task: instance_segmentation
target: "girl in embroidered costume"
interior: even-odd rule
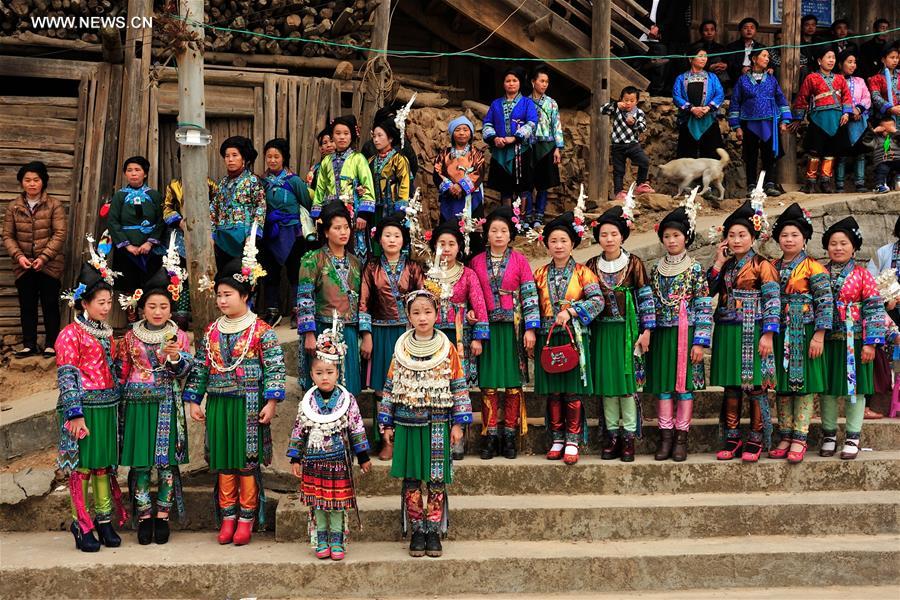
[[[315,219],[319,218],[324,208],[335,201],[340,201],[345,205],[351,217],[351,227],[354,232],[354,250],[357,256],[364,259],[369,251],[367,235],[369,221],[373,218],[375,211],[375,195],[372,175],[365,157],[354,149],[359,139],[359,132],[356,119],[352,114],[335,118],[331,123],[329,133],[336,147],[332,154],[323,158],[318,174],[311,216]],[[348,339],[348,345],[353,346]]]
[[[315,236],[315,226],[309,215],[312,201],[306,184],[298,175],[289,169],[290,152],[287,140],[279,137],[267,142],[264,148],[266,175],[263,183],[266,193],[267,209],[263,241],[262,263],[267,273],[263,287],[266,310],[265,320],[272,328],[281,321],[280,301],[281,297],[280,286],[282,266],[284,267],[290,287],[289,296],[293,301],[296,297],[300,262],[307,248],[307,235]]]
[[[768,453],[770,458],[786,458],[791,463],[801,463],[806,451],[809,425],[813,410],[813,394],[822,393],[825,387],[824,337],[832,325],[832,300],[828,274],[820,263],[806,254],[805,245],[812,236],[813,229],[810,217],[797,203],[793,203],[777,219],[773,228],[773,236],[778,242],[784,256],[773,263],[780,277],[781,327],[774,344],[777,375],[776,386],[780,443]]]
[[[820,68],[818,72],[810,73],[803,81],[793,103],[794,119],[791,125],[792,131],[796,131],[806,115],[808,115],[809,125],[804,137],[805,148],[809,155],[804,192],[811,193],[815,191],[817,177],[822,192],[834,193],[833,168],[835,157],[844,153],[846,136],[839,132],[839,128],[847,124],[853,111],[849,87],[842,75],[833,73],[836,57],[834,50],[822,45],[817,52],[817,60]]]
[[[368,374],[368,385],[380,399],[397,339],[407,330],[408,320],[403,300],[410,292],[421,289],[424,284],[424,274],[420,265],[409,258],[405,250],[409,248],[410,234],[404,223],[406,218],[405,213],[396,213],[380,222],[375,231],[375,239],[382,249],[382,255],[377,258],[372,257],[363,269],[360,298],[359,315],[361,336],[360,351],[362,358],[369,361]],[[393,454],[393,445],[384,442],[378,458],[389,461]]]
[[[409,553],[415,557],[427,556],[437,557],[442,555],[441,536],[446,533],[448,522],[446,486],[453,480],[450,446],[460,442],[464,434],[463,427],[472,422],[472,413],[465,373],[455,346],[435,325],[438,312],[438,301],[429,291],[419,290],[408,295],[405,300],[406,310],[413,328],[402,335],[396,343],[394,355],[385,383],[383,400],[379,409],[378,420],[385,438],[396,445],[391,468],[391,476],[403,479],[401,516],[404,536],[410,527],[412,531]],[[427,487],[427,500],[423,503],[422,482]]]
[[[470,264],[479,279],[490,319],[490,340],[479,358],[479,386],[482,392],[482,459],[490,459],[499,454],[511,459],[516,457],[516,430],[521,420],[521,434],[527,433],[527,419],[522,382],[527,379],[527,355],[533,351],[540,322],[537,293],[528,259],[510,247],[523,223],[518,200],[512,207],[500,207],[489,215],[484,226],[488,236],[489,250],[474,257]],[[500,406],[500,389],[504,390],[504,402],[502,412]],[[498,426],[503,423],[502,434]]]
[[[837,159],[836,168],[836,191],[843,192],[845,185],[846,166],[851,161],[854,165],[855,190],[859,192],[865,191],[865,166],[867,149],[862,141],[863,135],[867,131],[869,116],[869,111],[872,105],[871,95],[864,79],[853,75],[857,71],[858,59],[858,52],[854,50],[846,50],[838,55],[838,63],[841,69],[841,74],[847,82],[853,111],[847,125],[842,131],[848,137],[844,143],[847,155]]]
[[[248,236],[243,259],[234,259],[215,275],[216,303],[223,315],[208,326],[198,345],[194,368],[184,390],[184,400],[191,402],[191,417],[196,421],[206,421],[209,470],[217,473],[216,495],[217,513],[222,519],[218,540],[220,544],[244,545],[250,542],[254,519],[264,526],[265,496],[261,481],[260,466],[271,463],[272,451],[270,428],[277,404],[285,398],[285,369],[282,351],[274,331],[248,308],[248,302],[258,278],[266,274],[256,261],[255,235],[256,227],[252,226]],[[199,406],[206,394],[206,411]]]
[[[742,461],[756,462],[763,449],[770,447],[771,421],[766,389],[775,387],[775,368],[773,350],[773,336],[779,332],[781,311],[778,273],[771,263],[752,249],[764,226],[764,213],[753,208],[750,199],[725,219],[723,226],[724,241],[719,244],[714,263],[707,273],[711,295],[720,295],[714,316],[715,326],[713,336],[710,384],[725,387],[721,418],[725,431],[724,448],[716,454],[718,460],[732,460],[743,447]],[[751,423],[750,436],[746,443],[742,442],[740,427],[741,407],[744,393],[749,394]],[[765,197],[758,185],[754,193]]]
[[[570,211],[549,222],[543,229],[543,241],[551,256],[551,261],[533,274],[538,295],[541,325],[535,349],[539,356],[543,347],[567,344],[574,338],[579,350],[578,366],[565,372],[547,373],[541,361],[535,361],[535,393],[547,396],[547,422],[552,444],[547,454],[547,460],[559,460],[564,457],[565,464],[577,464],[579,453],[579,443],[587,443],[587,432],[581,398],[593,394],[591,349],[586,328],[603,310],[604,302],[598,279],[589,268],[575,262],[571,252],[580,242],[585,232],[584,222]]]
[[[291,460],[293,474],[301,481],[300,492],[302,500],[310,508],[309,521],[310,536],[318,559],[343,560],[345,552],[345,531],[348,527],[346,511],[357,508],[352,473],[352,455],[356,456],[363,474],[369,472],[371,465],[368,455],[369,446],[356,398],[338,383],[342,358],[348,349],[342,339],[340,323],[336,318],[331,327],[318,337],[316,354],[312,360],[311,374],[314,384],[301,399],[288,447],[287,455]]]
[[[218,181],[216,190],[210,203],[210,214],[217,272],[235,258],[240,258],[252,224],[257,223],[257,235],[263,237],[266,214],[266,193],[261,181],[252,171],[252,165],[258,154],[249,138],[234,136],[226,139],[220,146],[220,153],[228,173]]]
[[[558,102],[545,94],[550,82],[550,71],[546,65],[538,65],[531,74],[532,91],[530,98],[535,104],[538,116],[535,128],[534,143],[534,183],[537,193],[533,197],[531,189],[525,191],[527,222],[533,226],[542,225],[547,202],[548,190],[560,185],[559,165],[561,161],[561,152],[565,145],[559,114]]]
[[[820,397],[823,439],[819,454],[823,456],[833,456],[836,451],[838,400],[845,398],[846,427],[844,445],[840,455],[841,459],[855,459],[859,451],[865,404],[865,395],[874,393],[874,371],[875,345],[885,344],[885,318],[884,307],[874,278],[865,267],[856,263],[854,255],[861,248],[863,240],[858,224],[853,217],[847,217],[830,226],[823,235],[822,244],[830,256],[827,264],[834,307],[833,314],[834,320],[829,337],[825,343],[825,389]]]
[[[891,115],[900,126],[900,70],[898,66],[900,62],[900,48],[895,44],[885,44],[882,51],[882,70],[868,79],[868,87],[871,93],[872,106],[876,115]]]
[[[666,460],[671,457],[676,462],[686,461],[688,434],[692,420],[693,404],[693,391],[704,387],[703,349],[710,346],[712,327],[712,301],[703,267],[688,255],[687,249],[695,239],[696,206],[694,202],[697,191],[696,187],[683,206],[678,207],[663,218],[656,232],[668,253],[651,268],[649,282],[653,293],[656,327],[652,330],[646,361],[647,380],[643,391],[657,395],[660,444],[654,460]]]
[[[116,289],[130,294],[140,287],[144,280],[158,271],[162,262],[161,255],[153,250],[163,239],[164,228],[163,215],[163,201],[159,192],[145,185],[150,165],[146,158],[138,155],[126,160],[122,166],[127,184],[115,193],[110,202],[108,218],[109,231],[114,247],[113,264],[123,275],[117,281]],[[133,311],[129,311],[129,321],[133,322],[138,317]]]
[[[607,460],[618,458],[625,462],[634,461],[634,438],[640,435],[641,413],[636,395],[638,378],[642,379],[643,361],[634,357],[636,347],[644,354],[648,348],[651,330],[656,326],[653,296],[642,260],[621,248],[630,233],[633,221],[629,210],[614,206],[601,215],[593,228],[595,240],[601,245],[602,253],[588,261],[586,265],[598,278],[604,297],[604,309],[591,324],[591,353],[593,357],[594,385],[593,393],[601,397],[606,435],[601,458]]]
[[[112,527],[113,497],[116,501],[119,525],[124,523],[126,516],[113,466],[119,464],[118,439],[118,413],[120,394],[114,371],[113,329],[105,322],[113,304],[112,287],[116,274],[107,265],[103,248],[95,251],[92,238],[88,237],[91,259],[82,266],[75,289],[62,295],[73,308],[77,302],[83,311],[77,315],[75,321],[62,330],[55,343],[59,397],[57,407],[59,426],[58,467],[69,473],[73,521],[71,528],[77,548],[85,552],[98,552],[101,546],[118,547],[122,541]],[[88,483],[92,484],[95,517],[92,522],[87,506]],[[100,541],[93,535],[94,528],[99,533]]]
[[[138,542],[142,545],[167,543],[169,536],[168,518],[175,503],[181,516],[184,512],[178,465],[188,463],[187,432],[184,407],[177,381],[186,377],[193,365],[189,337],[171,320],[172,308],[182,292],[184,277],[176,245],[172,239],[163,268],[143,285],[138,298],[121,298],[122,305],[134,302],[143,312],[144,318],[127,331],[119,350],[117,364],[119,380],[123,388],[124,421],[121,465],[131,467],[128,480],[134,515],[138,520]],[[155,466],[158,473],[159,488],[154,519],[150,488],[151,471]]]
[[[410,163],[400,151],[401,135],[399,130],[391,119],[376,124],[372,131],[372,138],[376,152],[369,160],[369,166],[372,174],[375,194],[376,220],[384,219],[398,211],[404,211],[410,199]]]
[[[323,247],[306,255],[301,262],[297,299],[298,311],[298,331],[303,347],[299,357],[299,372],[305,389],[312,386],[309,376],[309,359],[315,352],[317,334],[321,333],[329,326],[336,310],[344,326],[343,334],[349,350],[344,359],[343,372],[347,389],[356,397],[361,393],[361,386],[358,330],[362,264],[352,252],[351,237],[351,215],[342,202],[332,202],[321,211],[318,227],[319,237]]]
[[[493,101],[483,121],[482,137],[485,142],[492,147],[489,186],[499,192],[503,203],[509,204],[514,197],[532,189],[534,185],[532,162],[533,152],[532,145],[535,127],[538,121],[538,113],[534,102],[521,94],[522,84],[526,82],[526,72],[520,67],[513,67],[504,72],[504,96]]]

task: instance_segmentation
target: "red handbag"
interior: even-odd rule
[[[569,336],[570,342],[566,344],[554,346],[547,345],[542,348],[540,358],[541,365],[545,373],[552,374],[564,373],[575,369],[579,364],[579,351],[568,324],[566,324],[565,329]],[[547,337],[548,343],[552,336],[556,324],[551,327]]]

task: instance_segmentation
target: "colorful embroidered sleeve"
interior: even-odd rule
[[[709,90],[708,91],[708,98],[707,105],[716,110],[724,102],[724,90],[718,78],[714,76],[707,76]]]
[[[331,155],[327,155],[321,160],[319,169],[316,178],[316,184],[312,206],[310,214],[313,219],[318,218],[328,196],[333,193],[334,181],[333,164]]]
[[[114,375],[119,383],[119,385],[125,385],[129,379],[133,366],[132,357],[128,351],[129,339],[133,335],[129,330],[123,340],[118,346],[114,361]]]
[[[862,302],[862,309],[861,314],[864,324],[863,343],[869,345],[885,344],[885,315],[884,304],[880,296],[875,279],[865,268],[857,266],[853,273],[858,276],[858,297]]]
[[[367,265],[367,267],[363,269],[361,278],[360,295],[358,307],[359,313],[359,332],[372,332],[372,327],[371,323],[372,319],[371,314],[368,309],[368,305],[376,285],[374,278],[374,269]]]
[[[550,125],[556,148],[561,149],[565,147],[564,137],[560,119],[560,116],[558,104],[555,100],[551,99],[551,112]]]
[[[603,295],[599,281],[594,273],[588,268],[580,264],[576,266],[576,272],[583,294],[582,299],[571,304],[583,325],[588,325],[602,313],[605,305]]]
[[[341,174],[343,179],[344,172],[349,168],[351,171],[351,177],[355,180],[355,184],[363,187],[365,191],[361,196],[357,196],[355,190],[352,191],[354,197],[358,197],[359,204],[356,208],[358,213],[375,213],[375,200],[374,183],[371,171],[365,158],[360,152],[353,152],[344,163]]]
[[[221,220],[221,208],[222,194],[218,191],[221,189],[223,182],[227,179],[227,175],[217,182],[216,191],[211,196],[209,200],[209,211],[211,226],[214,233]]]
[[[364,424],[357,401],[353,396],[347,414],[348,421],[349,439],[353,454],[357,455],[370,450],[370,445],[367,438]]]
[[[382,397],[378,403],[378,408],[377,421],[380,426],[387,427],[394,427],[393,386],[393,380],[395,360],[393,358],[388,370],[383,387],[383,393]]]
[[[809,104],[809,99],[813,94],[813,82],[815,78],[815,74],[809,74],[804,79],[795,97],[793,105],[793,118],[796,120],[801,120],[805,117],[807,108]]]
[[[840,89],[842,112],[846,114],[853,114],[853,104],[851,94],[846,79],[839,75],[835,77],[835,85],[838,86],[838,78],[840,78],[840,84],[839,82]]]
[[[498,116],[495,108],[499,102],[495,100],[490,106],[483,120],[482,138],[485,142],[489,142],[492,139],[497,136],[496,126],[498,119],[502,122],[502,114]]]
[[[815,330],[831,330],[833,325],[833,309],[834,305],[831,288],[829,275],[821,264],[814,262],[812,267],[813,271],[809,279],[813,300],[815,319]]]
[[[541,326],[538,295],[534,278],[527,260],[523,260],[523,265],[521,270],[520,297],[525,329],[540,329]]]
[[[262,237],[264,231],[266,214],[267,207],[265,189],[259,178],[254,175],[250,179],[248,201],[251,205],[251,218],[257,222],[258,228],[257,236]]]
[[[393,199],[393,209],[397,211],[406,209],[410,198],[410,180],[411,182],[409,161],[403,155],[398,152],[392,160],[394,164],[394,176],[396,183],[397,194]]]
[[[473,310],[476,318],[476,322],[472,327],[473,338],[477,340],[485,340],[489,338],[489,332],[488,315],[484,297],[477,275],[470,268],[464,267],[464,277],[466,277],[467,295],[467,302],[469,309]],[[464,321],[467,317],[463,315]]]
[[[300,414],[302,409],[298,406],[297,416],[295,419],[288,443],[286,454],[294,462],[303,458],[306,448],[306,440],[307,432],[305,428],[300,425]]]
[[[274,330],[268,328],[260,335],[260,357],[263,373],[262,384],[263,396],[265,400],[275,400],[281,403],[285,398],[285,385],[286,375],[283,352]]]
[[[712,299],[710,295],[709,286],[701,265],[695,262],[690,273],[692,284],[692,305],[694,316],[694,335],[693,344],[709,348],[711,344],[711,340],[713,321]]]
[[[170,373],[177,379],[183,379],[188,375],[193,367],[194,362],[194,358],[190,351],[190,342],[186,333],[180,330],[177,335],[178,341],[181,348],[179,360],[175,362],[166,361],[166,366]]]
[[[59,336],[55,344],[57,368],[57,375],[59,392],[57,410],[61,411],[67,420],[83,417],[82,403],[83,397],[83,391],[81,372],[77,365],[79,360],[79,340],[73,328],[65,328]]]
[[[760,257],[759,269],[763,324],[762,329],[763,333],[773,332],[778,333],[780,329],[781,310],[780,297],[780,282],[778,273],[770,262]]]
[[[163,214],[164,222],[168,225],[180,222],[183,218],[180,212],[182,208],[182,196],[183,192],[181,182],[174,178],[167,187],[165,193],[163,205]]]
[[[206,341],[209,328],[215,325],[210,325],[197,345],[197,350],[195,355],[194,366],[186,382],[183,394],[183,401],[190,402],[200,405],[206,392],[209,379],[210,369],[210,363],[208,355],[208,350]]]
[[[686,95],[686,88],[684,82],[684,73],[677,75],[672,91],[673,103],[682,110],[686,110],[692,107]]]
[[[451,346],[448,358],[450,362],[450,390],[453,397],[453,406],[451,410],[452,424],[467,425],[473,423],[472,409],[466,377],[458,354],[455,347]]]
[[[884,75],[884,69],[882,72],[873,76],[868,79],[868,88],[871,93],[871,97],[872,105],[879,114],[887,114],[896,103],[898,99],[896,95],[894,97],[894,103],[891,102],[887,93],[888,87],[891,82],[887,81]]]
[[[634,284],[638,306],[638,312],[641,328],[642,330],[653,329],[656,327],[656,316],[654,298],[653,292],[650,286],[645,267],[642,261],[634,256],[635,263],[634,272]]]
[[[305,254],[302,260],[299,272],[297,292],[298,324],[298,332],[301,336],[307,332],[315,332],[315,306],[314,291],[319,270],[318,261],[319,250]]]
[[[524,141],[528,141],[533,137],[539,117],[535,103],[529,99],[524,98],[520,100],[520,104],[524,102],[525,110],[525,123],[517,128],[514,135],[517,139]]]

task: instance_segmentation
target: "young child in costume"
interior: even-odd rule
[[[721,419],[725,429],[724,448],[716,454],[718,460],[732,460],[743,447],[742,461],[756,462],[763,449],[770,447],[771,425],[767,389],[775,387],[775,369],[772,338],[779,332],[781,311],[778,273],[769,261],[755,252],[752,245],[764,228],[764,211],[753,208],[758,199],[747,201],[724,220],[722,241],[718,246],[715,261],[707,273],[711,294],[720,296],[714,316],[715,326],[713,336],[710,384],[725,387]],[[741,405],[745,393],[749,396],[751,424],[750,438],[743,443],[740,429]],[[764,198],[765,194],[758,186],[754,192]]]
[[[598,278],[604,297],[604,308],[591,325],[591,349],[594,386],[593,393],[601,397],[606,435],[601,457],[604,461],[619,458],[624,462],[633,462],[635,437],[640,435],[641,413],[636,395],[638,378],[643,367],[634,355],[637,346],[644,353],[648,348],[651,330],[655,327],[655,314],[653,296],[642,260],[622,249],[622,245],[629,235],[632,222],[630,207],[634,205],[626,200],[626,208],[615,206],[603,213],[593,227],[595,239],[603,250],[585,264]]]
[[[796,203],[792,203],[778,218],[773,227],[773,236],[778,242],[783,254],[774,264],[780,280],[781,326],[774,345],[777,377],[776,394],[780,443],[769,452],[769,457],[777,459],[786,458],[789,463],[801,463],[807,448],[807,436],[813,411],[813,395],[821,393],[825,390],[825,361],[823,354],[825,336],[832,326],[832,301],[829,278],[826,270],[819,262],[807,255],[805,245],[812,236],[813,228],[810,216]]]
[[[689,256],[688,249],[695,239],[696,213],[699,207],[695,203],[697,189],[694,189],[683,205],[666,215],[660,222],[657,233],[667,252],[651,269],[649,283],[653,292],[656,328],[651,331],[649,350],[646,356],[646,384],[643,391],[657,396],[660,443],[654,460],[666,460],[671,457],[676,462],[686,461],[688,434],[692,422],[693,404],[693,391],[704,388],[703,349],[710,347],[712,328],[712,302],[704,270],[701,264]]]
[[[311,215],[313,219],[318,219],[325,207],[335,201],[339,201],[344,204],[351,216],[351,227],[354,233],[354,251],[358,257],[365,259],[369,251],[368,224],[373,218],[375,211],[375,198],[374,185],[368,163],[363,155],[355,150],[360,137],[356,119],[352,114],[335,118],[330,125],[329,133],[335,147],[334,152],[323,159],[316,180],[316,187]]]
[[[383,400],[379,407],[378,422],[383,428],[384,437],[396,445],[390,475],[403,480],[401,516],[404,536],[410,527],[412,531],[409,553],[415,557],[427,556],[437,557],[442,555],[441,536],[446,533],[448,521],[446,488],[453,480],[450,446],[461,441],[464,434],[463,427],[472,423],[472,414],[465,374],[455,346],[444,333],[435,328],[438,310],[438,301],[428,290],[419,290],[408,295],[405,300],[406,310],[413,328],[401,335],[396,344],[394,355],[385,383]],[[423,503],[422,482],[427,487],[427,500]]]
[[[223,315],[208,326],[198,344],[194,368],[184,390],[184,400],[192,403],[190,408],[192,420],[206,422],[209,471],[217,472],[216,495],[217,514],[222,520],[217,541],[221,544],[244,545],[250,543],[254,521],[264,527],[265,497],[261,479],[261,465],[270,465],[272,454],[270,424],[275,414],[277,403],[285,399],[285,369],[282,350],[274,331],[248,308],[248,302],[259,277],[266,275],[256,261],[255,227],[251,227],[242,259],[234,259],[215,275],[216,305]],[[205,412],[200,406],[205,394],[207,399]]]
[[[534,275],[538,296],[541,322],[541,329],[537,338],[535,351],[539,357],[544,347],[563,345],[574,341],[578,349],[578,365],[563,372],[547,373],[542,359],[535,362],[535,393],[547,396],[547,422],[552,444],[546,456],[548,460],[563,460],[567,464],[577,464],[580,444],[588,441],[582,399],[593,393],[592,362],[587,327],[603,310],[604,302],[598,279],[589,268],[576,262],[571,253],[585,233],[584,222],[570,211],[547,223],[543,230],[543,241],[551,256],[551,262],[537,269]]]
[[[119,349],[117,365],[124,409],[121,466],[129,466],[129,491],[132,498],[133,516],[137,518],[138,542],[142,545],[167,543],[169,536],[169,516],[175,503],[180,516],[185,512],[181,491],[179,465],[188,463],[187,430],[185,411],[178,381],[186,377],[194,364],[188,335],[171,320],[172,311],[182,292],[186,275],[180,265],[180,259],[174,239],[164,260],[164,266],[131,297],[120,297],[120,303],[126,306],[136,305],[143,313],[143,318],[127,332]],[[151,495],[151,473],[154,466],[157,470],[159,484],[154,519]]]
[[[832,456],[836,453],[838,401],[844,397],[846,418],[844,445],[840,454],[841,459],[855,459],[860,449],[860,436],[865,407],[865,395],[874,393],[874,372],[875,346],[885,343],[885,319],[884,306],[874,278],[864,266],[856,263],[854,255],[861,248],[863,241],[859,226],[853,217],[847,217],[830,226],[824,233],[822,242],[830,260],[826,265],[830,279],[831,294],[834,302],[833,323],[830,334],[825,342],[825,389],[820,397],[823,437],[819,456]]]
[[[301,482],[300,491],[303,502],[310,508],[309,521],[311,538],[318,559],[343,560],[345,553],[345,531],[348,527],[346,511],[356,509],[356,496],[352,474],[352,456],[356,456],[362,472],[367,473],[372,466],[368,456],[369,445],[356,399],[347,389],[338,383],[342,359],[348,349],[342,339],[340,322],[335,318],[331,327],[318,336],[316,353],[311,365],[311,374],[314,384],[301,399],[288,447],[287,455],[291,460],[293,473]]]
[[[71,528],[77,548],[85,552],[98,552],[101,546],[118,547],[122,541],[112,526],[113,498],[117,504],[118,524],[122,525],[126,518],[114,467],[119,464],[118,415],[120,392],[114,373],[113,329],[105,322],[112,308],[114,279],[118,274],[110,269],[106,262],[110,242],[101,243],[101,250],[95,250],[93,238],[88,236],[91,259],[82,266],[75,289],[62,295],[73,308],[77,303],[82,310],[71,324],[62,329],[55,344],[59,395],[57,409],[59,424],[58,467],[69,473],[69,488],[71,497],[73,522]],[[91,519],[87,504],[89,482],[92,488],[95,518]],[[100,537],[99,541],[94,535],[95,528]]]
[[[473,258],[470,265],[478,277],[489,315],[490,325],[490,339],[479,358],[479,386],[482,392],[482,459],[490,459],[499,454],[511,459],[517,457],[516,432],[520,422],[523,436],[527,431],[527,420],[522,383],[528,376],[527,355],[533,351],[540,322],[537,293],[528,259],[520,253],[512,249],[511,244],[524,224],[517,200],[512,207],[498,207],[488,216],[484,225],[490,249]],[[503,390],[504,402],[500,405],[500,390]]]
[[[319,237],[323,247],[305,255],[301,263],[297,298],[298,314],[298,331],[302,345],[299,355],[299,372],[305,390],[312,386],[309,376],[309,360],[316,350],[316,336],[330,326],[335,310],[344,325],[343,334],[349,350],[344,358],[343,369],[345,384],[351,394],[358,398],[361,391],[360,365],[358,336],[359,308],[362,266],[359,258],[352,253],[351,237],[352,233],[352,217],[342,202],[333,202],[322,210],[318,227]]]
[[[361,334],[360,351],[362,358],[369,361],[368,374],[368,385],[374,392],[375,396],[380,398],[397,339],[407,330],[408,322],[403,300],[410,292],[421,289],[424,284],[424,274],[420,265],[409,258],[405,250],[409,248],[410,234],[405,225],[406,213],[396,213],[380,222],[375,231],[375,238],[382,250],[381,257],[372,257],[363,269],[359,309]],[[378,458],[389,461],[393,453],[393,445],[384,443]]]

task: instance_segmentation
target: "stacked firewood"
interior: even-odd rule
[[[29,33],[64,40],[80,40],[91,43],[98,43],[100,39],[98,29],[82,28],[77,20],[81,17],[103,17],[107,18],[124,17],[127,11],[127,2],[112,0],[0,0],[0,35],[12,35],[18,33]],[[75,16],[76,20],[71,27],[57,21],[52,26],[46,21],[41,22],[45,27],[36,26],[34,19],[57,19]]]

